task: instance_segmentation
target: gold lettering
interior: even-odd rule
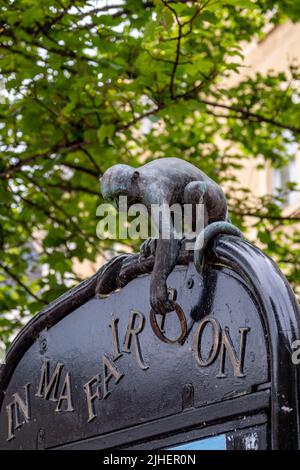
[[[118,358],[122,356],[119,345],[118,326],[119,319],[117,318],[112,317],[112,321],[110,325],[109,325],[111,329],[112,333],[112,349],[113,361],[117,360]]]
[[[59,382],[61,374],[62,369],[65,364],[58,362],[52,375],[49,381],[49,360],[45,360],[42,366],[41,371],[41,375],[38,390],[35,396],[56,402],[58,400],[57,395]]]
[[[108,389],[108,384],[111,378],[115,378],[115,383],[117,384],[123,376],[124,374],[120,373],[110,361],[107,356],[104,355],[102,358],[103,370],[103,399],[107,398],[111,392]]]
[[[225,366],[226,350],[233,368],[235,377],[246,377],[243,371],[246,345],[246,338],[247,334],[251,329],[247,327],[239,328],[240,336],[240,340],[239,357],[234,348],[229,332],[229,328],[226,326],[222,334],[221,354],[220,369],[217,377],[220,378],[226,377],[225,370]]]
[[[145,318],[140,312],[136,311],[132,311],[129,318],[128,325],[124,341],[123,352],[130,353],[132,344],[134,345],[135,355],[138,364],[141,369],[146,370],[149,366],[145,364],[142,355],[138,336],[142,331],[144,326]],[[135,325],[137,318],[138,320],[137,326]]]
[[[64,411],[70,412],[75,410],[72,403],[71,384],[70,374],[71,373],[67,372],[64,380],[58,400],[57,406],[56,407],[55,412],[61,412],[62,410],[62,404],[65,400],[66,402],[66,407]]]
[[[14,438],[15,436],[14,429],[15,431],[14,422],[14,418],[15,414],[14,413],[15,403],[13,402],[6,406],[6,408],[8,416],[8,435],[7,439],[8,441]]]
[[[94,400],[96,399],[100,400],[100,392],[99,387],[101,382],[101,378],[99,374],[97,374],[89,381],[85,384],[84,385],[84,389],[86,396],[87,400],[88,412],[89,419],[88,417],[88,422],[92,421],[97,415],[96,415],[94,407]],[[96,385],[96,389],[93,393],[93,386]]]
[[[25,400],[23,400],[17,392],[12,395],[13,401],[6,406],[8,417],[8,435],[7,440],[12,440],[15,436],[15,430],[21,427],[24,423],[28,423],[30,420],[30,400],[29,389],[30,385],[29,383],[24,386],[25,394]]]
[[[219,350],[220,346],[221,332],[221,328],[219,323],[216,319],[212,318],[204,318],[199,324],[194,337],[194,348],[193,346],[195,360],[200,367],[206,367],[212,364],[216,360]],[[204,330],[209,323],[212,327],[213,339],[213,344],[210,352],[208,358],[204,360],[201,353],[201,341]]]

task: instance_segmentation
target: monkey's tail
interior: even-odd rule
[[[232,235],[236,236],[241,237],[243,236],[241,232],[237,227],[226,221],[218,221],[210,224],[205,227],[199,234],[196,239],[194,250],[194,263],[197,270],[200,274],[202,271],[205,251],[208,244],[216,235],[223,234]]]

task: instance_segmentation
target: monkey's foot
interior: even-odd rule
[[[150,290],[150,303],[152,308],[156,314],[164,315],[169,312],[174,310],[173,309],[174,302],[170,300],[170,294],[168,290],[166,282],[164,280],[153,277],[151,281]]]
[[[156,249],[157,239],[153,238],[149,238],[143,242],[140,248],[140,258],[147,258],[151,256],[155,256]]]

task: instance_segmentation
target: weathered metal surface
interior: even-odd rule
[[[238,419],[255,432],[258,426],[260,447],[297,448],[299,435],[297,410],[298,396],[298,368],[291,363],[291,342],[299,336],[299,312],[297,304],[285,280],[274,264],[256,248],[235,237],[220,236],[211,246],[203,274],[197,272],[193,263],[175,269],[168,278],[168,286],[177,292],[176,301],[187,317],[187,336],[182,345],[164,343],[154,335],[150,325],[149,274],[131,280],[124,288],[100,299],[95,294],[97,276],[80,286],[38,315],[21,333],[9,351],[1,382],[0,449],[41,448],[97,448],[155,446],[181,441],[174,437],[177,432],[194,433],[200,428],[202,435],[234,430]],[[180,324],[174,312],[165,317],[164,331],[167,338],[177,338],[180,333]]]

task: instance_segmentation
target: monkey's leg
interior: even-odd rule
[[[225,196],[221,188],[216,183],[209,181],[194,181],[190,183],[185,187],[184,196],[184,202],[187,204],[192,204],[194,207],[203,203],[203,224],[202,228],[206,227],[210,223],[227,219],[228,215],[227,205]],[[196,212],[198,217],[197,210]]]
[[[152,221],[155,225],[159,236],[157,240],[154,265],[151,277],[150,288],[150,302],[151,306],[156,313],[163,315],[167,312],[172,310],[172,305],[168,298],[167,279],[176,264],[181,244],[181,240],[175,230],[169,208],[168,201],[161,203],[159,212],[152,212]]]
[[[193,181],[186,186],[184,192],[184,207],[185,235],[182,246],[188,251],[193,250],[193,246],[197,236],[208,224],[208,213],[206,201],[207,183],[203,181]]]
[[[157,246],[154,267],[151,275],[150,290],[150,303],[156,314],[157,313],[163,315],[172,310],[172,305],[168,298],[167,279],[169,275],[172,271],[176,264],[181,244],[181,240],[173,238],[169,240],[160,238],[157,242]]]
[[[207,185],[208,183],[204,181],[193,181],[186,185],[186,186],[184,190],[184,202],[187,204],[198,204],[203,203],[204,199],[204,196],[207,190]]]
[[[213,182],[206,183],[206,191],[204,195],[204,202],[207,209],[208,217],[208,224],[215,222],[221,221],[225,221],[228,217],[228,212],[226,199],[225,195],[220,186]]]

